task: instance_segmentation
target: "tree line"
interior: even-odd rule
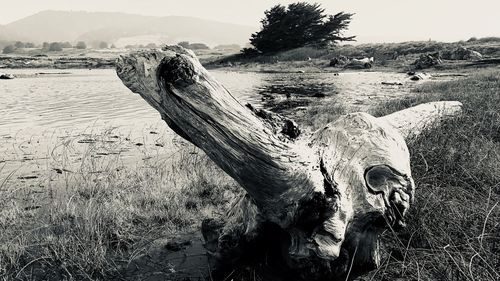
[[[3,53],[6,54],[13,53],[20,49],[26,49],[39,48],[43,51],[54,52],[61,51],[64,49],[68,48],[81,49],[79,50],[87,49],[87,43],[83,41],[78,41],[73,45],[69,42],[44,42],[41,44],[37,44],[30,42],[15,41],[17,42],[8,45],[3,48]],[[92,42],[92,45],[96,48],[103,49],[112,48],[116,48],[112,43],[110,47],[107,42],[103,41],[98,42]]]

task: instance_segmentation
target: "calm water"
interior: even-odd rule
[[[137,95],[130,92],[117,77],[114,71],[109,69],[99,70],[64,70],[64,74],[52,69],[17,69],[1,71],[15,74],[18,78],[11,80],[0,80],[0,162],[5,164],[0,171],[0,176],[18,166],[23,166],[23,173],[37,173],[37,169],[47,168],[47,160],[63,153],[56,150],[62,142],[75,159],[91,144],[100,141],[116,146],[101,148],[107,152],[96,152],[99,156],[107,155],[110,150],[127,157],[142,157],[146,151],[162,154],[172,146],[173,135],[160,119],[159,114]],[[278,105],[282,102],[297,101],[297,106],[305,106],[312,103],[338,102],[363,110],[379,101],[386,100],[407,93],[412,84],[404,74],[368,72],[342,73],[337,76],[332,73],[258,73],[211,71],[213,75],[228,88],[231,93],[243,103],[251,103],[258,107],[265,107],[288,114],[294,110],[288,112]],[[381,86],[382,81],[389,82],[396,81],[405,82],[404,86]]]

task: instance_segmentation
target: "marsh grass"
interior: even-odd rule
[[[66,169],[64,151],[71,151],[71,142],[64,142],[57,148],[63,151],[57,161],[62,168],[58,174],[48,169],[47,173],[51,175],[41,180],[46,188],[33,198],[33,184],[3,186],[0,190],[0,245],[0,280],[101,280],[120,275],[124,266],[136,257],[144,253],[149,245],[156,239],[196,230],[202,219],[223,211],[237,190],[235,183],[211,162],[203,153],[189,145],[181,147],[174,157],[167,159],[151,156],[145,157],[146,161],[136,165],[123,165],[119,154],[108,157],[96,157],[96,152],[115,151],[107,143],[94,136],[94,141],[83,154],[77,168]]]
[[[459,117],[443,121],[437,128],[431,129],[409,143],[413,175],[417,185],[416,198],[408,219],[408,228],[398,233],[388,232],[384,234],[385,258],[383,266],[365,280],[392,280],[397,277],[406,280],[500,280],[500,105],[500,70],[488,70],[461,80],[434,83],[430,82],[420,86],[412,97],[386,103],[373,110],[374,115],[381,116],[405,108],[425,102],[443,100],[457,100],[463,102],[463,114]]]

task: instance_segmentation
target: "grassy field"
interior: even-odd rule
[[[39,191],[33,184],[15,185],[0,183],[0,280],[100,280],[122,276],[123,266],[145,251],[154,240],[198,230],[201,220],[227,210],[229,203],[238,191],[238,186],[199,151],[189,146],[180,150],[180,158],[167,165],[153,159],[146,166],[122,167],[119,161],[97,162],[89,156],[83,156],[79,171],[66,175],[62,183],[43,182],[43,191]],[[413,97],[385,104],[373,109],[372,114],[379,116],[420,103],[437,100],[458,100],[464,103],[464,112],[461,117],[443,122],[440,126],[410,142],[414,177],[418,187],[415,201],[408,219],[408,227],[398,233],[387,231],[384,235],[384,257],[382,267],[362,280],[499,280],[500,262],[500,70],[486,70],[463,79],[449,82],[429,82],[421,85]],[[346,110],[338,106],[325,107],[308,110],[304,123],[314,128],[334,119]]]
[[[500,280],[500,102],[500,70],[481,72],[465,79],[456,81],[424,84],[419,88],[414,97],[382,105],[373,111],[373,115],[380,116],[424,102],[442,100],[457,100],[463,103],[463,114],[458,118],[445,121],[437,128],[429,131],[409,143],[413,175],[417,184],[416,199],[408,220],[408,227],[397,235],[387,231],[384,238],[386,258],[382,267],[371,276],[372,280],[393,280],[398,277],[406,280]]]

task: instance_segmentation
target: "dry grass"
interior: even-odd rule
[[[156,239],[190,231],[198,228],[201,220],[225,209],[237,188],[234,182],[219,169],[201,152],[189,146],[180,149],[175,158],[162,160],[153,157],[144,164],[136,167],[122,165],[119,156],[107,158],[94,158],[95,151],[102,152],[103,144],[99,142],[89,145],[77,170],[59,175],[63,179],[56,181],[48,179],[42,183],[46,189],[34,195],[35,185],[31,183],[15,185],[4,184],[0,188],[0,248],[0,280],[100,280],[121,274],[122,268],[136,256],[144,252],[148,245]]]
[[[500,71],[494,70],[480,73],[465,79],[456,81],[424,84],[417,90],[414,97],[385,104],[374,110],[375,115],[384,115],[420,103],[439,100],[458,100],[464,104],[463,115],[458,118],[442,122],[439,127],[423,134],[409,144],[411,156],[412,169],[417,186],[416,200],[408,219],[408,228],[397,234],[387,232],[384,236],[386,246],[384,265],[365,280],[391,280],[398,277],[404,280],[500,280],[500,113]]]

